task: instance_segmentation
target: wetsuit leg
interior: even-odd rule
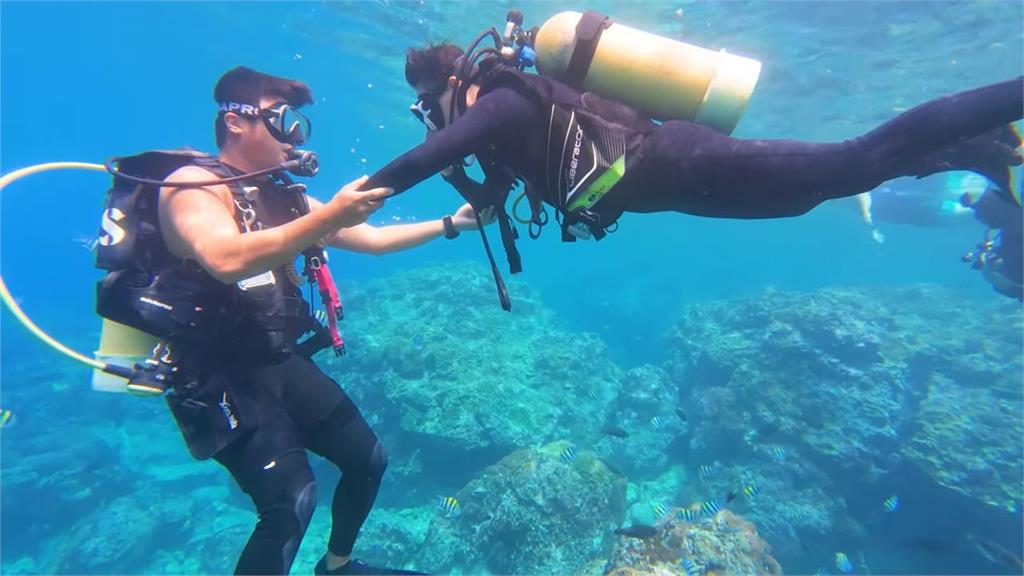
[[[374,503],[382,478],[387,466],[387,454],[374,433],[352,401],[346,397],[327,417],[313,425],[308,431],[308,445],[311,450],[329,460],[341,470],[342,475],[335,489],[332,504],[332,528],[328,548],[334,555],[345,556],[350,555],[359,532]]]
[[[333,463],[343,474],[335,489],[332,504],[332,531],[328,547],[333,554],[344,556],[350,554],[359,531],[374,503],[387,463],[387,457],[384,449],[354,403],[333,380],[311,361],[294,353],[282,365],[281,396],[289,417],[301,432],[304,446]]]
[[[263,422],[252,436],[233,444],[216,455],[215,459],[230,471],[242,489],[252,498],[260,518],[236,565],[235,574],[288,574],[316,506],[316,485],[304,450],[297,445],[281,454],[279,447],[282,436],[295,438],[282,426],[275,427],[272,423]]]
[[[928,155],[949,148],[962,139],[974,137],[1024,117],[1024,79],[1020,78],[932,100],[908,111],[860,137],[839,143],[809,143],[786,140],[737,140],[698,124],[679,121],[666,122],[645,138],[633,162],[627,165],[627,174],[617,186],[623,193],[609,195],[609,208],[640,212],[677,211],[706,216],[744,218],[771,218],[801,215],[825,200],[865,192],[892,178],[935,172],[922,164]]]

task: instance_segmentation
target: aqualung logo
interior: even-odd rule
[[[126,237],[126,231],[120,226],[116,224],[125,218],[125,214],[117,208],[111,208],[104,211],[101,222],[101,227],[105,233],[99,239],[99,244],[104,247],[118,244]]]
[[[570,168],[568,174],[568,186],[570,189],[574,187],[577,169],[578,168],[582,144],[584,134],[581,126],[577,124],[577,131],[575,137],[571,159]]]

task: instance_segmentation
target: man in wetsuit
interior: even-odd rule
[[[314,570],[319,574],[393,574],[401,571],[372,568],[350,557],[356,537],[373,504],[387,464],[386,452],[352,400],[299,349],[295,339],[306,330],[309,308],[302,296],[294,269],[288,270],[298,254],[321,241],[333,247],[378,254],[410,248],[442,236],[477,227],[469,205],[440,221],[375,228],[363,222],[380,207],[389,189],[365,186],[365,177],[350,183],[324,204],[291,189],[262,178],[242,181],[248,203],[226,185],[187,185],[219,179],[223,172],[246,174],[278,165],[309,135],[295,109],[312,102],[307,85],[240,67],[227,72],[216,85],[214,96],[221,109],[215,124],[220,153],[215,166],[188,165],[169,174],[160,190],[159,211],[162,238],[172,256],[194,269],[182,291],[205,285],[204,294],[230,294],[228,301],[245,303],[209,327],[221,331],[217,339],[202,346],[186,345],[174,348],[186,378],[167,399],[195,458],[213,458],[226,468],[254,503],[260,518],[237,564],[236,574],[288,574],[315,507],[316,487],[306,451],[312,451],[336,465],[343,472],[332,501],[332,530],[326,554]],[[163,274],[169,283],[178,276]]]
[[[1006,126],[1024,115],[1024,79],[1020,78],[933,100],[902,114],[860,137],[837,143],[808,143],[786,140],[741,140],[694,122],[674,120],[658,125],[636,110],[575,89],[547,77],[523,73],[485,60],[465,77],[458,75],[464,54],[457,46],[440,45],[407,53],[406,79],[420,97],[412,109],[432,133],[429,139],[372,174],[366,186],[387,186],[400,193],[468,156],[476,155],[487,178],[481,188],[459,176],[454,181],[477,206],[499,205],[515,179],[523,181],[534,208],[534,224],[541,201],[555,208],[563,220],[563,236],[601,237],[623,212],[673,211],[718,218],[774,218],[801,215],[826,200],[867,192],[887,180],[903,176],[921,176],[947,170],[972,170],[1001,183],[1008,166],[1022,163],[1015,145],[1005,143]]]

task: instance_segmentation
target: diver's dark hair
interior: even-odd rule
[[[425,82],[433,90],[441,90],[447,77],[453,73],[453,65],[458,58],[464,55],[464,51],[457,46],[447,43],[435,45],[431,44],[421,49],[411,48],[407,50],[406,55],[405,78],[411,87]]]
[[[223,74],[214,88],[214,100],[219,104],[234,102],[256,106],[263,97],[272,96],[280,98],[291,106],[298,107],[313,103],[311,92],[307,85],[299,81],[265,74],[244,66],[239,66]],[[223,147],[227,139],[227,130],[222,113],[218,113],[215,123],[216,142],[218,147]]]

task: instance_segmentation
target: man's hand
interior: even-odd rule
[[[341,188],[325,206],[329,213],[332,222],[339,228],[352,227],[364,223],[370,215],[381,208],[384,204],[384,199],[394,193],[392,188],[376,188],[364,191],[358,189],[368,180],[368,176],[364,176]]]
[[[467,203],[460,207],[452,217],[453,226],[460,231],[477,230],[477,224],[473,209],[471,205]],[[494,222],[496,218],[494,207],[488,207],[480,212],[481,220],[485,226]]]

